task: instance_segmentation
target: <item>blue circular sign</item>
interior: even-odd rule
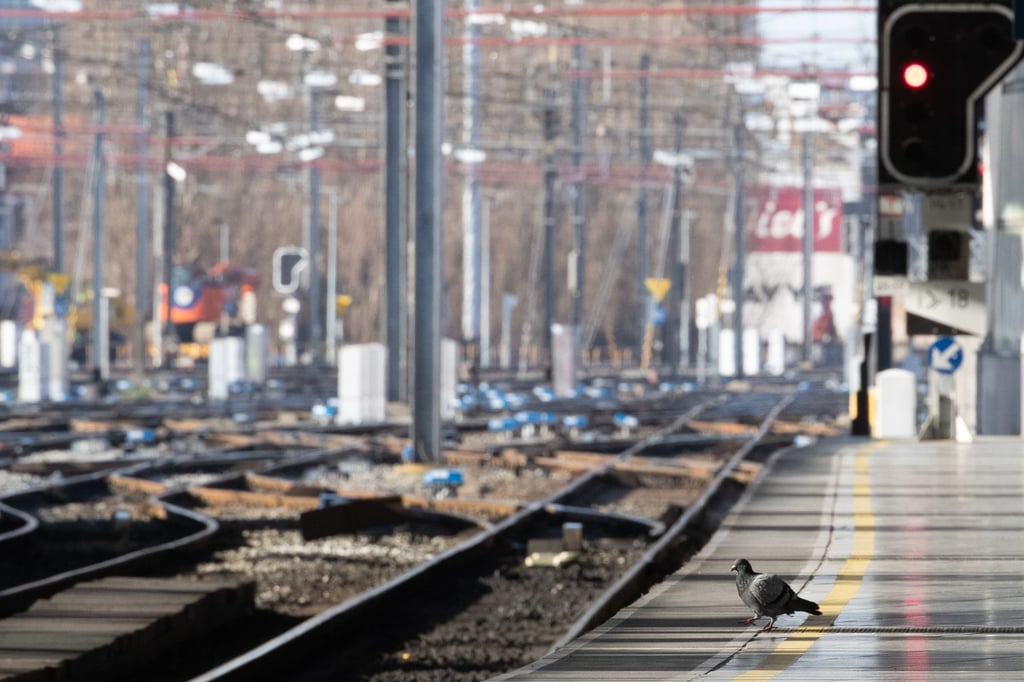
[[[953,374],[963,362],[963,348],[952,337],[941,337],[929,347],[928,358],[928,363],[933,369],[941,374]]]
[[[654,325],[659,326],[663,325],[666,321],[667,317],[667,312],[663,306],[659,304],[656,304],[653,309],[652,320]]]

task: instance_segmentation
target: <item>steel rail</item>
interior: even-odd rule
[[[774,405],[757,430],[721,468],[699,497],[644,554],[640,561],[634,564],[588,608],[563,637],[551,647],[551,652],[561,648],[606,620],[660,580],[652,569],[662,564],[672,550],[672,546],[681,536],[692,528],[717,494],[726,480],[732,476],[737,467],[769,432],[772,424],[780,413],[795,399],[791,393]]]
[[[132,551],[112,558],[11,587],[0,591],[0,613],[10,613],[24,608],[37,599],[48,596],[75,583],[136,567],[165,556],[186,547],[194,547],[209,539],[219,529],[219,524],[213,519],[172,503],[153,499],[162,510],[168,523],[182,523],[199,528],[195,531],[173,540]],[[8,496],[8,500],[49,490],[68,489],[93,483],[108,476],[108,471],[69,479],[59,486],[42,486]],[[131,471],[139,467],[130,467]]]
[[[443,579],[455,569],[489,553],[502,536],[513,533],[552,511],[567,510],[570,516],[580,509],[562,504],[560,500],[578,491],[611,470],[614,463],[627,458],[683,427],[709,405],[716,405],[725,400],[725,395],[715,397],[688,410],[656,434],[642,439],[606,464],[580,476],[566,487],[542,501],[530,503],[518,512],[496,523],[489,529],[448,550],[432,560],[421,564],[306,621],[253,649],[194,678],[191,682],[208,682],[214,680],[241,680],[266,679],[269,670],[279,670],[293,657],[337,641],[338,633],[375,613],[387,612],[388,605],[406,595],[413,597],[417,589]],[[632,517],[621,514],[606,514],[591,510],[593,521],[603,517],[613,523],[621,523]],[[648,533],[652,530],[649,519],[639,523]]]

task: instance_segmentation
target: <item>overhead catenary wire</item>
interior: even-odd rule
[[[725,5],[710,3],[698,5],[681,5],[558,6],[544,6],[539,12],[537,6],[523,7],[480,7],[474,11],[451,6],[444,11],[445,19],[463,19],[476,15],[501,15],[508,18],[528,18],[539,19],[554,17],[575,19],[650,16],[655,17],[678,16],[732,16],[814,14],[848,14],[877,12],[877,3],[830,5]],[[406,8],[355,9],[336,7],[317,9],[294,7],[283,9],[260,8],[250,9],[207,9],[181,8],[173,13],[141,10],[82,10],[70,12],[35,9],[0,9],[0,18],[11,19],[77,21],[144,21],[165,23],[234,20],[310,19],[319,20],[336,19],[343,20],[400,18],[411,19],[412,11]]]
[[[583,154],[583,178],[591,186],[661,189],[670,179],[656,167],[645,181],[630,158],[638,133],[629,113],[636,99],[632,81],[644,76],[652,80],[650,135],[656,149],[664,146],[668,135],[664,113],[678,110],[679,99],[694,101],[694,130],[714,126],[704,110],[732,85],[723,81],[735,75],[721,65],[748,57],[765,45],[818,44],[823,40],[815,35],[782,40],[753,34],[730,17],[754,17],[753,7],[740,12],[710,4],[702,6],[577,7],[578,12],[549,11],[538,14],[528,4],[505,12],[508,22],[502,27],[483,26],[475,43],[490,52],[484,55],[487,87],[479,99],[484,116],[478,148],[488,155],[478,169],[482,185],[540,187],[543,181],[540,147],[521,143],[538,137],[530,115],[543,105],[538,97],[523,97],[519,88],[529,77],[530,50],[554,55],[560,67],[553,78],[559,88],[572,79],[587,81],[588,133]],[[380,65],[377,52],[355,54],[352,41],[363,24],[371,25],[389,14],[376,8],[332,5],[303,8],[298,3],[286,12],[224,12],[224,6],[171,17],[150,18],[139,12],[111,15],[110,22],[73,16],[59,18],[79,40],[67,51],[69,74],[94,82],[134,80],[132,51],[114,40],[121,33],[156,35],[152,98],[153,110],[176,109],[185,134],[194,133],[194,143],[176,137],[174,159],[201,183],[220,173],[250,173],[259,180],[276,174],[289,182],[311,166],[286,155],[259,155],[244,139],[245,131],[273,121],[298,134],[306,123],[293,102],[265,102],[254,92],[257,77],[294,82],[296,69],[291,59],[282,59],[284,37],[294,32],[324,39],[317,60],[336,71],[344,90],[344,69],[362,67],[373,73]],[[365,91],[367,109],[356,114],[333,114],[326,123],[339,137],[315,163],[324,173],[372,176],[381,173],[382,141],[374,129],[381,125],[383,108],[373,90]],[[134,123],[112,124],[108,136],[108,182],[123,182],[145,159],[133,154]],[[454,142],[460,115],[452,100],[464,96],[457,47],[468,43],[461,35],[449,35],[444,62],[450,75],[443,93],[452,111],[445,139]],[[235,84],[225,87],[200,85],[191,75],[191,63],[201,60],[221,63],[236,76]],[[676,40],[666,30],[609,31],[608,26],[629,17],[646,17],[684,27]],[[721,196],[727,186],[721,177],[722,162],[704,160],[695,193]],[[578,35],[560,28],[546,36],[512,36],[510,18],[581,28]],[[603,51],[595,49],[591,61],[565,69],[571,45],[608,47],[610,69],[597,69]],[[112,120],[128,122],[131,87],[111,91],[107,99]],[[632,49],[652,47],[655,66],[645,72],[618,68]],[[241,50],[227,53],[200,39],[204,32],[215,34],[227,25]],[[17,168],[45,168],[58,161],[51,153],[4,157]],[[556,141],[558,178],[562,181],[579,174],[564,164],[570,147],[564,136]],[[808,76],[804,69],[755,70],[754,78]],[[265,51],[269,61],[242,62],[263,41],[278,41],[282,43]],[[167,141],[153,134],[149,170],[161,169],[160,149]],[[860,71],[839,68],[810,74],[819,81]],[[453,34],[471,15],[447,12],[447,25]],[[594,192],[592,201],[622,201],[627,192]],[[71,151],[60,167],[84,168],[86,158]],[[72,84],[68,101],[81,110],[85,90]],[[450,178],[464,172],[464,166],[447,160],[443,167]],[[867,43],[866,38],[843,36],[829,43]],[[697,145],[711,149],[719,143],[710,135]],[[381,44],[411,44],[407,37],[382,40]],[[70,141],[91,133],[85,128],[69,135]],[[608,83],[610,96],[605,102],[598,92]],[[410,16],[407,4],[395,16]],[[694,25],[704,32],[693,36]]]

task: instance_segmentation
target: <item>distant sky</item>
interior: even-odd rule
[[[807,8],[807,12],[763,13],[758,15],[758,34],[764,38],[786,39],[805,38],[815,36],[832,43],[765,45],[762,54],[762,65],[777,67],[799,67],[806,63],[825,69],[875,70],[875,48],[876,16],[875,11],[827,12],[812,10],[822,8],[867,7],[874,10],[878,3],[866,0],[757,0],[761,8],[778,8],[782,7]],[[867,39],[865,43],[844,43],[853,39]]]

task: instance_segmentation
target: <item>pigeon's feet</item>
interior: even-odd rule
[[[739,624],[744,625],[749,625],[753,624],[754,621],[757,620],[757,616],[753,616],[748,618],[738,621]]]
[[[766,624],[763,629],[762,627],[762,632],[769,632],[773,630],[774,629],[774,625],[775,619],[771,618],[768,624]]]

